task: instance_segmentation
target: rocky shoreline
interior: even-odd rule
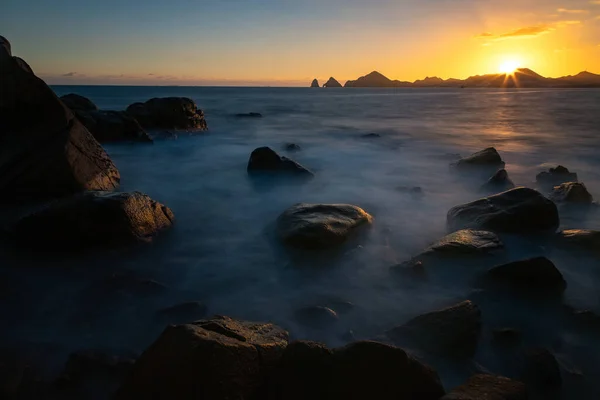
[[[456,264],[473,269],[473,292],[442,308],[418,315],[399,325],[389,327],[378,336],[355,341],[350,333],[347,346],[331,349],[320,343],[293,339],[285,329],[269,322],[252,322],[225,316],[206,317],[206,305],[192,301],[159,310],[156,317],[165,321],[165,330],[140,356],[89,350],[72,353],[59,378],[48,381],[36,375],[37,350],[31,357],[0,350],[0,397],[10,399],[83,399],[95,392],[99,398],[128,399],[318,399],[511,400],[553,398],[568,373],[551,350],[542,344],[524,342],[519,331],[510,327],[495,328],[490,339],[483,327],[488,317],[478,304],[513,298],[552,312],[579,332],[598,333],[600,317],[590,311],[572,309],[561,298],[569,282],[549,258],[538,257],[510,260],[508,235],[539,239],[547,246],[597,254],[600,244],[600,232],[576,229],[559,232],[561,212],[596,206],[586,188],[569,169],[559,166],[537,176],[538,189],[513,186],[500,154],[490,147],[450,165],[455,173],[482,176],[482,190],[489,196],[451,208],[447,215],[448,234],[406,262],[390,267],[390,276],[424,285]],[[139,192],[117,192],[122,176],[100,143],[126,141],[151,142],[147,129],[200,132],[208,129],[203,112],[188,98],[158,98],[130,105],[126,111],[100,111],[89,99],[73,94],[58,98],[24,61],[12,55],[8,41],[0,36],[0,125],[0,186],[5,210],[28,205],[26,214],[4,221],[4,229],[18,251],[50,250],[68,253],[152,243],[168,232],[176,218],[170,208]],[[377,222],[370,212],[352,204],[315,204],[299,203],[281,211],[272,231],[284,249],[318,255],[323,251],[333,251],[367,233],[371,225]],[[259,147],[248,157],[247,174],[254,180],[277,177],[273,184],[298,178],[312,178],[316,173],[267,147]],[[475,363],[473,357],[483,340],[493,342],[503,355],[509,355],[518,373],[508,378]],[[296,310],[298,322],[317,328],[333,323],[351,303],[339,301]],[[136,297],[164,289],[160,283],[127,276],[116,276],[95,290],[133,293]],[[473,375],[457,388],[444,388],[437,373],[424,358],[467,367]],[[297,145],[289,144],[287,150],[300,150]]]

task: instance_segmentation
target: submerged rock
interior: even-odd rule
[[[15,238],[19,244],[29,247],[41,247],[62,250],[111,245],[122,245],[134,242],[149,242],[160,232],[172,226],[174,217],[170,209],[139,192],[126,193],[86,192],[86,193],[53,202],[41,210],[23,218],[17,222],[13,229]]]
[[[573,229],[571,230],[565,230],[558,233],[556,237],[556,242],[559,246],[567,248],[586,250],[600,254],[600,231],[580,229]]]
[[[528,400],[529,398],[526,386],[522,383],[505,377],[483,374],[479,374],[471,377],[462,385],[454,389],[439,400]]]
[[[469,300],[444,309],[424,314],[412,319],[405,324],[387,332],[387,336],[396,343],[406,340],[414,343],[426,351],[436,354],[463,357],[472,357],[476,351],[481,328],[481,313],[478,307]]]
[[[168,97],[164,98],[154,98],[149,100],[144,103],[135,103],[128,106],[126,112],[137,120],[143,128],[154,129],[207,130],[207,125],[203,111],[197,108],[196,104],[192,99],[181,97]]]
[[[98,107],[92,101],[85,97],[74,93],[71,93],[60,97],[60,99],[67,107],[73,111],[97,111]]]
[[[546,172],[541,172],[536,176],[536,180],[539,184],[544,185],[549,185],[554,186],[559,185],[566,182],[574,182],[578,181],[578,177],[576,173],[571,172],[565,167],[560,165],[555,168],[551,168]]]
[[[301,324],[308,327],[319,329],[330,326],[338,320],[338,314],[330,308],[321,306],[312,306],[308,307],[305,307],[295,311],[295,319]]]
[[[507,171],[504,169],[500,169],[489,179],[487,183],[482,186],[482,190],[486,191],[490,191],[501,192],[512,189],[516,186],[509,177]]]
[[[497,151],[494,147],[490,147],[475,153],[467,157],[462,158],[454,164],[457,167],[462,168],[480,166],[502,166],[505,164]]]
[[[26,63],[10,54],[8,46],[0,46],[0,91],[1,95],[0,100],[0,191],[2,195],[2,202],[11,202],[63,196],[86,190],[113,190],[118,187],[120,180],[119,172],[104,150],[88,131],[42,80],[35,76]]]
[[[299,203],[289,208],[280,215],[277,221],[277,232],[283,242],[294,247],[312,249],[322,249],[339,245],[346,241],[357,228],[371,223],[373,218],[362,209],[356,206],[345,204],[313,204]]]
[[[241,118],[262,118],[262,114],[260,113],[254,112],[250,112],[248,113],[241,113],[235,114],[236,117]]]
[[[588,191],[586,187],[583,183],[577,182],[568,182],[554,187],[552,195],[553,200],[557,202],[568,203],[587,204],[591,204],[593,201],[593,197]]]
[[[148,134],[134,118],[122,111],[108,111],[102,110],[100,111],[75,111],[77,117],[99,142],[104,143],[124,141],[131,141],[152,143],[153,141]]]
[[[492,231],[512,233],[521,233],[547,231],[554,231],[559,225],[558,209],[554,203],[535,190],[521,187],[511,190],[452,208],[448,213],[447,218],[448,227],[452,230],[467,228],[488,229]]]
[[[295,161],[283,156],[281,156],[269,147],[261,147],[256,149],[251,153],[247,167],[248,173],[264,172],[287,173],[295,174],[303,176],[313,176],[313,173]]]
[[[314,79],[311,84],[310,87],[313,88],[318,88],[320,87],[319,83],[317,79]]]
[[[491,268],[485,275],[485,280],[488,284],[504,286],[529,292],[542,291],[556,292],[561,293],[566,289],[567,284],[560,272],[550,260],[544,257],[538,257],[514,262]]]
[[[276,366],[288,343],[288,332],[272,324],[240,321],[225,317],[215,317],[212,319],[200,321],[189,324],[168,326],[158,339],[141,355],[130,374],[115,395],[115,400],[123,400],[148,398],[157,400],[166,399],[249,399],[264,382],[265,376]]]
[[[331,77],[330,77],[328,81],[323,85],[323,87],[330,88],[341,88],[342,86],[335,78]]]
[[[302,149],[301,146],[295,143],[287,143],[284,145],[284,149],[291,152],[294,151],[298,151]]]

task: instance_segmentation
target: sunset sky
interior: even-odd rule
[[[333,75],[342,83],[376,69],[391,79],[414,80],[429,76],[464,78],[471,75],[498,72],[500,65],[510,60],[550,78],[585,71],[600,73],[600,0],[169,0],[105,0],[93,1],[71,0],[3,0],[0,9],[0,33],[12,42],[13,54],[24,58],[39,76],[53,84],[231,85],[307,86],[314,77],[322,81]]]

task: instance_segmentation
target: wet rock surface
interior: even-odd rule
[[[248,163],[247,168],[248,174],[269,173],[288,174],[303,177],[312,177],[313,173],[295,161],[283,156],[281,156],[269,147],[262,147],[254,150],[251,154]]]
[[[586,187],[583,183],[577,182],[567,182],[569,183],[564,183],[559,186],[554,187],[552,195],[552,199],[557,202],[575,204],[591,204],[593,201],[593,197],[588,191]]]
[[[163,98],[154,98],[149,100],[144,103],[134,103],[127,107],[126,112],[137,120],[143,128],[151,129],[199,130],[207,130],[207,125],[203,111],[197,108],[196,103],[191,99],[183,97],[167,97]]]
[[[152,143],[152,140],[148,134],[134,118],[122,111],[108,111],[104,110],[92,111],[79,111],[75,111],[77,117],[99,142],[104,143],[125,141],[142,142]]]
[[[356,229],[364,225],[369,225],[373,219],[367,212],[356,206],[345,204],[312,204],[300,203],[291,207],[282,213],[277,220],[277,232],[283,242],[293,247],[312,249],[322,249],[339,245],[346,241]]]

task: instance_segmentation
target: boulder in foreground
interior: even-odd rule
[[[561,185],[554,187],[552,195],[553,200],[557,202],[577,204],[591,204],[593,201],[593,197],[588,191],[586,187],[583,183],[577,182],[569,182],[567,183],[562,183]]]
[[[289,208],[280,215],[277,221],[277,232],[283,242],[293,247],[311,249],[323,249],[339,245],[346,241],[357,228],[371,223],[373,218],[360,207],[346,204],[313,204],[299,203]]]
[[[479,374],[471,377],[462,385],[454,389],[439,400],[528,400],[529,398],[526,386],[522,383],[505,377],[491,375]]]
[[[405,324],[387,332],[387,336],[396,343],[407,341],[414,343],[426,351],[436,354],[461,357],[472,357],[476,351],[481,328],[481,313],[478,307],[469,300],[444,309],[424,314],[412,319]]]
[[[560,165],[555,168],[551,168],[546,172],[540,172],[536,177],[537,184],[555,186],[567,182],[574,182],[578,181],[578,177],[576,173],[571,172],[565,167]]]
[[[0,190],[3,202],[10,202],[63,196],[86,190],[100,190],[111,191],[118,187],[120,180],[119,172],[104,150],[88,131],[42,80],[35,76],[25,62],[11,55],[8,46],[0,46],[0,127]]]
[[[544,257],[538,257],[514,262],[492,268],[486,273],[485,278],[488,284],[499,285],[529,292],[536,292],[538,291],[562,293],[566,288],[567,284],[560,272],[550,260]]]
[[[475,153],[467,157],[462,158],[455,163],[455,166],[460,168],[482,166],[488,167],[501,166],[505,165],[502,158],[494,147],[490,147]]]
[[[465,228],[486,229],[499,232],[516,233],[525,233],[549,231],[554,231],[559,225],[559,217],[556,205],[537,191],[529,188],[520,187],[511,190],[452,208],[448,213],[447,218],[448,227],[452,230],[457,230]]]
[[[288,343],[288,333],[276,325],[235,320],[228,317],[213,317],[215,318],[182,325],[168,326],[158,339],[140,356],[131,373],[114,397],[117,400],[144,399],[166,400],[175,399],[210,399],[214,400],[237,399],[250,399],[264,382],[266,376],[278,362]]]
[[[313,173],[298,163],[284,156],[281,156],[269,147],[261,147],[256,149],[251,153],[247,167],[247,170],[249,174],[262,172],[275,173],[285,173],[308,177],[313,176]]]
[[[18,243],[28,247],[46,247],[61,250],[109,245],[121,245],[136,242],[149,242],[160,232],[170,227],[175,219],[169,208],[153,200],[146,195],[139,192],[125,193],[87,192],[82,194],[53,202],[43,209],[19,220],[14,227],[14,236]]]
[[[126,112],[137,120],[142,127],[149,129],[201,130],[207,130],[207,125],[203,111],[197,108],[196,104],[192,99],[181,97],[167,97],[165,98],[153,98],[143,103],[135,103],[128,106]]]

